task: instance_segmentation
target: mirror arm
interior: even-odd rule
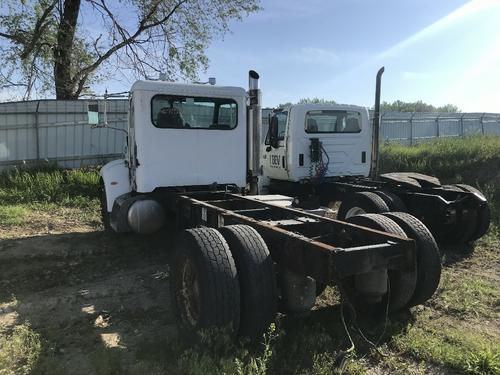
[[[91,125],[91,129],[105,128],[114,130],[123,132],[127,135],[128,135],[128,131],[125,129],[120,128],[111,126],[107,126],[109,125],[102,123],[104,124],[95,125]]]

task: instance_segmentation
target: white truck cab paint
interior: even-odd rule
[[[129,175],[129,170],[126,159],[120,159],[109,162],[101,168],[100,172],[106,195],[106,204],[108,212],[112,211],[113,204],[116,198],[124,194],[132,192]]]
[[[262,147],[263,176],[278,180],[295,182],[322,177],[347,176],[368,176],[370,172],[370,165],[372,146],[372,129],[367,108],[351,105],[321,104],[297,104],[276,111],[272,114],[276,119],[278,130],[278,140],[277,147],[271,146],[269,130]]]
[[[246,186],[246,93],[243,88],[171,83],[156,81],[138,81],[132,87],[133,121],[129,131],[135,143],[129,147],[131,158],[136,161],[133,185],[138,193],[150,192],[159,187],[194,186],[216,184],[235,184],[241,187]]]

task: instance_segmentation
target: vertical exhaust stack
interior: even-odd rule
[[[375,101],[373,121],[372,155],[371,159],[370,176],[372,178],[377,178],[379,171],[379,144],[380,122],[380,108],[381,86],[381,79],[385,69],[384,67],[381,67],[377,73],[376,80]]]
[[[259,74],[253,70],[249,70],[249,89],[248,93],[250,102],[247,112],[247,177],[250,187],[250,195],[258,195],[258,178],[261,173],[260,154],[261,133],[262,123],[261,92],[259,88]]]

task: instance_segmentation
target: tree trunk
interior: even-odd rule
[[[54,50],[54,75],[56,95],[56,99],[68,99],[72,100],[78,98],[77,88],[77,84],[71,74],[72,61],[71,61],[74,44],[74,39],[80,7],[81,0],[65,0],[57,33],[57,44]]]

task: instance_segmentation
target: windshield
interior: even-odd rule
[[[361,115],[359,112],[351,111],[325,110],[311,110],[306,113],[305,120],[305,131],[308,133],[359,133],[361,130]]]
[[[151,117],[153,125],[159,128],[184,128],[207,129],[232,129],[236,127],[237,123],[237,105],[234,99],[194,97],[157,95],[152,99],[151,108]]]

